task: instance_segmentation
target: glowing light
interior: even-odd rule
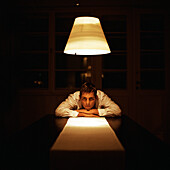
[[[80,118],[70,118],[68,122],[67,121],[67,126],[76,127],[101,127],[108,126],[108,124],[105,120],[104,118],[97,118],[99,117],[93,118],[88,118],[82,117]]]
[[[109,125],[109,124],[105,118],[103,117],[89,118],[91,117],[79,117],[77,118],[69,118],[65,126],[54,144],[52,148],[52,149],[56,150],[65,151],[112,151],[123,150],[123,147],[117,138],[115,133]]]
[[[99,19],[94,17],[79,17],[75,19],[74,24],[71,31],[70,35],[65,48],[64,53],[76,55],[97,55],[110,53],[110,49],[107,42],[103,31]]]

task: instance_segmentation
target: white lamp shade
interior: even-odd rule
[[[110,49],[101,26],[99,19],[94,17],[79,17],[75,19],[70,35],[65,48],[64,53],[68,54],[77,55],[98,55],[110,53]]]

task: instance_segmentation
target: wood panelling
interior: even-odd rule
[[[169,27],[166,28],[166,41],[165,46],[166,64],[165,68],[166,80],[166,89],[162,89],[163,93],[159,93],[159,91],[154,91],[154,95],[145,91],[140,94],[136,88],[136,81],[139,75],[138,72],[140,57],[140,30],[139,26],[140,22],[138,18],[142,11],[146,11],[146,10],[141,7],[147,6],[149,13],[156,12],[153,8],[154,5],[158,10],[159,4],[154,2],[152,7],[152,1],[145,1],[141,2],[133,1],[128,2],[126,1],[110,1],[107,5],[105,1],[101,2],[96,1],[93,5],[89,0],[85,5],[85,1],[80,1],[80,5],[83,5],[79,8],[72,6],[72,2],[66,3],[63,1],[58,4],[55,1],[51,0],[51,3],[36,1],[29,2],[19,1],[17,8],[12,6],[8,9],[6,4],[4,10],[5,22],[4,26],[5,34],[1,33],[3,37],[1,40],[3,49],[1,53],[3,55],[2,74],[4,85],[1,89],[9,90],[9,84],[16,87],[14,91],[18,95],[16,99],[18,101],[13,103],[14,107],[7,112],[2,113],[1,117],[6,129],[19,129],[23,129],[42,117],[47,114],[53,114],[56,107],[66,98],[69,93],[73,92],[78,89],[57,89],[55,85],[55,60],[56,54],[55,45],[55,36],[60,35],[60,32],[56,34],[55,29],[55,17],[58,15],[66,18],[67,16],[72,17],[81,14],[95,15],[96,16],[102,17],[102,15],[116,15],[123,15],[127,16],[127,70],[127,88],[123,89],[105,89],[106,93],[117,103],[119,104],[122,109],[124,114],[126,114],[150,131],[156,134],[163,129],[168,133],[170,129],[168,122],[170,121],[169,110],[169,87],[169,83],[168,78],[170,74],[169,68],[169,41],[170,37],[169,32]],[[17,24],[14,19],[16,14],[23,15],[19,12],[35,12],[36,14],[45,12],[49,18],[49,31],[45,33],[48,37],[48,48],[45,54],[48,54],[48,87],[45,89],[20,89],[20,84],[18,82],[21,64],[17,59],[18,49],[17,42],[19,41],[18,34],[14,28]],[[101,58],[98,63],[94,61],[93,63],[96,68],[95,73],[101,73]],[[101,77],[98,76],[93,78],[97,87],[102,88]],[[168,22],[169,21],[168,16],[169,12],[165,13]],[[8,101],[6,101],[6,106],[8,106]],[[10,116],[10,120],[8,123],[7,121]],[[163,7],[160,12],[164,11]],[[112,7],[108,5],[112,3]],[[114,79],[110,79],[113,83]],[[115,8],[114,4],[118,5]]]

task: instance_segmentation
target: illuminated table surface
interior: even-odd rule
[[[114,169],[119,170],[124,169],[125,155],[125,151],[122,145],[118,139],[115,133],[110,126],[105,118],[88,118],[82,117],[84,118],[69,118],[66,125],[53,145],[50,151],[50,166],[51,170],[60,169],[70,169],[68,168],[74,169],[107,169],[114,164]]]
[[[61,133],[67,122],[69,118],[56,118],[53,114],[48,114],[21,131],[7,138],[1,138],[1,168],[5,170],[17,169],[28,170],[50,170],[50,151],[52,147]],[[125,150],[125,170],[158,170],[162,169],[166,170],[169,166],[170,160],[170,150],[168,145],[157,138],[129,117],[125,115],[121,117],[117,118],[106,118],[106,119],[110,126],[114,131],[120,142],[123,146]],[[107,151],[101,155],[108,159],[102,159],[105,165],[112,164],[110,169],[114,169],[113,159],[109,159],[110,154],[112,156],[111,152]],[[86,153],[92,156],[94,155],[101,156],[94,151],[90,152],[90,151]],[[72,158],[74,165],[79,163],[73,154]],[[88,156],[84,155],[84,157],[81,157],[85,162]],[[69,164],[66,161],[62,164]],[[76,151],[73,153],[79,155]],[[80,165],[83,166],[84,164]]]
[[[119,141],[115,133],[109,125],[105,118],[69,118],[69,119],[63,130],[60,134],[60,135],[55,142],[51,149],[51,151],[59,150],[76,151],[85,151],[89,150],[90,151],[124,151],[123,147]]]

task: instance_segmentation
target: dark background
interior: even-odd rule
[[[1,99],[0,118],[1,134],[2,138],[6,138],[12,135],[26,127],[46,114],[47,114],[46,110],[42,111],[42,115],[36,115],[36,109],[32,108],[30,115],[21,114],[24,109],[22,103],[23,96],[27,96],[28,92],[24,95],[20,93],[20,80],[18,76],[20,71],[20,63],[16,58],[15,43],[14,38],[17,34],[15,22],[16,16],[22,15],[23,12],[29,10],[34,12],[42,9],[47,11],[54,10],[66,11],[66,9],[70,9],[74,11],[75,5],[78,1],[80,4],[80,7],[89,9],[90,8],[93,10],[94,7],[113,7],[120,11],[126,9],[140,8],[147,9],[159,9],[167,11],[166,17],[169,21],[169,9],[168,3],[164,1],[142,0],[138,1],[132,0],[128,1],[124,0],[108,0],[102,1],[98,0],[94,1],[82,0],[79,1],[65,0],[60,1],[52,0],[47,1],[45,0],[21,0],[10,1],[9,0],[2,2],[0,12],[1,21],[0,26],[0,37],[1,45],[0,52],[1,56],[0,63],[0,75],[1,79],[0,83],[1,91]],[[165,109],[166,115],[164,120],[166,120],[165,124],[167,125],[164,132],[166,137],[162,139],[169,143],[170,139],[169,134],[169,125],[170,115],[169,99],[170,95],[168,86],[167,88],[164,95],[166,98],[166,107]],[[33,101],[28,100],[28,102],[33,102],[39,100],[42,94],[45,95],[44,92],[38,91],[39,97],[34,95],[38,93],[35,91],[31,91],[29,95],[33,97]],[[49,93],[46,95],[47,99],[43,102],[48,106],[50,102]],[[166,69],[166,75],[170,75],[168,67]],[[63,95],[57,92],[54,94],[59,97]],[[65,97],[64,95],[58,102],[62,101]],[[169,28],[166,33],[169,35]],[[168,62],[166,64],[170,66]],[[170,61],[168,59],[166,62]],[[42,105],[37,105],[40,107]],[[167,82],[168,85],[170,84]],[[169,52],[169,50],[166,51]]]

